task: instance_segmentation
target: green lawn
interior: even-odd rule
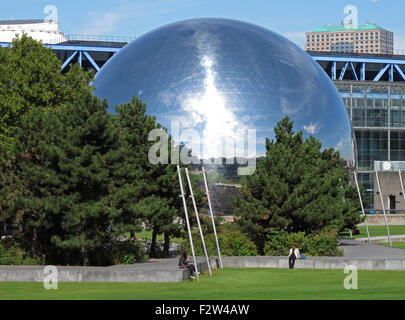
[[[178,283],[59,283],[59,290],[45,290],[42,283],[10,283],[0,282],[0,299],[25,299],[50,299],[97,300],[106,299],[179,300],[203,300],[207,299],[218,300],[224,299],[237,300],[245,300],[256,299],[260,300],[307,299],[321,300],[326,299],[347,299],[351,300],[368,299],[388,300],[397,299],[405,300],[405,271],[358,271],[358,290],[345,290],[343,283],[346,276],[342,270],[278,269],[226,269],[218,271],[211,277],[204,273],[200,278],[202,282],[189,281]]]
[[[387,236],[386,226],[384,225],[380,225],[382,226],[369,226],[370,237],[379,236]],[[391,235],[405,235],[405,226],[401,226],[395,225],[393,226],[389,226],[389,230]],[[363,238],[367,237],[367,233],[366,228],[365,226],[362,226],[358,227],[359,231],[360,231],[360,235],[353,235],[353,238]],[[345,231],[340,234],[345,238],[350,238],[349,232],[350,231],[346,230]]]
[[[392,242],[392,246],[395,248],[405,249],[405,242]],[[389,243],[379,243],[379,244],[387,246],[389,246]]]

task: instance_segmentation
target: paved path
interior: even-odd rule
[[[357,259],[376,259],[399,260],[405,260],[405,251],[404,249],[385,247],[387,246],[372,244],[364,243],[363,241],[346,239],[341,240],[341,244],[340,248],[343,249],[344,254],[344,258]]]

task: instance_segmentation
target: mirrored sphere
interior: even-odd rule
[[[265,155],[265,138],[274,139],[274,126],[287,115],[294,121],[294,132],[302,130],[305,138],[312,135],[319,139],[325,148],[333,147],[340,152],[342,157],[354,164],[354,152],[351,126],[346,109],[333,83],[317,63],[299,47],[276,33],[252,24],[228,19],[207,18],[182,21],[161,27],[140,37],[125,47],[104,65],[95,78],[96,96],[108,99],[110,112],[115,113],[115,105],[128,102],[134,94],[147,104],[147,113],[154,116],[172,134],[177,142],[183,141],[192,148],[194,154],[203,159],[213,157],[252,156],[248,149],[254,150],[256,156]]]

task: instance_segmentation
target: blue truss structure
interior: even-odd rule
[[[71,63],[77,63],[81,66],[84,66],[86,59],[86,69],[92,69],[98,72],[104,63],[105,63],[115,54],[123,47],[121,46],[109,46],[91,45],[57,44],[52,45],[43,45],[46,47],[51,48],[56,55],[61,59],[62,63],[61,69],[63,70]],[[0,43],[0,47],[6,47],[10,46],[10,43],[6,43],[2,42],[4,43]]]
[[[318,62],[332,80],[343,80],[370,81],[379,82],[377,81],[401,82],[405,81],[405,56],[391,56],[361,55],[350,53],[336,53],[314,52],[308,52],[314,60]],[[125,43],[120,44],[116,43],[110,46],[99,43],[91,42],[87,44],[72,44],[66,43],[62,44],[46,45],[44,46],[51,48],[62,62],[62,71],[71,63],[77,63],[87,69],[92,69],[98,72],[105,63],[125,45]],[[11,43],[0,43],[0,47],[7,47]]]
[[[319,63],[328,74],[332,80],[345,80],[368,81],[372,81],[376,82],[381,81],[387,81],[391,82],[398,81],[405,81],[405,56],[382,56],[361,55],[355,56],[351,53],[335,55],[337,54],[315,53],[309,52],[313,59]]]

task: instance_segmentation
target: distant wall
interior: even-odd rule
[[[378,172],[378,174],[381,190],[382,197],[384,205],[384,209],[388,211],[389,209],[398,210],[405,210],[405,200],[402,194],[401,184],[398,171],[392,172]],[[375,173],[373,176],[374,190],[374,210],[382,211],[382,207],[381,198],[379,193],[378,186]],[[403,183],[405,184],[405,173],[401,173]]]
[[[385,225],[384,215],[382,210],[377,214],[368,214],[366,220],[368,224],[373,225]],[[388,224],[391,225],[405,225],[405,214],[386,214]]]

